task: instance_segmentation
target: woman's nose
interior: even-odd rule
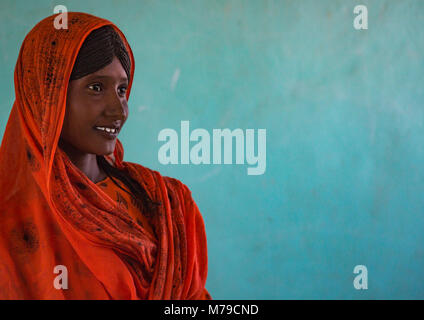
[[[106,111],[106,115],[110,117],[119,117],[123,119],[127,118],[126,117],[126,110],[127,102],[126,97],[122,97],[117,93],[111,93],[108,98]]]

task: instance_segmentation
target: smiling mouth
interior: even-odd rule
[[[115,139],[118,135],[120,130],[119,129],[121,128],[115,127],[109,127],[95,126],[94,129],[95,130],[104,137],[111,140]]]

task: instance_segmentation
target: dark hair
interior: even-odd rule
[[[122,40],[118,33],[110,26],[103,26],[102,28],[96,29],[89,34],[82,45],[80,49],[73,68],[70,78],[70,80],[75,80],[97,71],[110,64],[115,56],[119,59],[127,75],[128,79],[130,79],[131,60],[130,59],[128,53]]]
[[[75,80],[97,71],[110,64],[115,56],[119,59],[127,75],[130,80],[131,61],[129,55],[121,38],[117,32],[110,26],[104,26],[91,32],[87,37],[81,47],[75,62],[71,75],[70,80]],[[121,170],[113,166],[102,156],[97,155],[96,159],[99,166],[114,183],[125,192],[129,193],[135,202],[136,206],[149,214],[160,204],[151,199],[146,191],[136,180],[131,177],[127,171]],[[118,179],[127,186],[130,192],[124,189],[114,178]]]

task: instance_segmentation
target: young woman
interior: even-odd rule
[[[14,74],[16,97],[6,128],[0,150],[0,299],[211,299],[205,287],[207,272],[207,246],[203,220],[189,190],[183,183],[137,164],[123,161],[123,147],[117,137],[129,116],[128,100],[134,73],[134,60],[131,49],[121,31],[109,21],[88,14],[68,12],[68,29],[55,29],[54,16],[48,17],[36,25],[25,38],[20,51]]]

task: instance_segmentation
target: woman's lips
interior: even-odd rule
[[[119,129],[117,128],[116,127],[115,132],[108,132],[105,130],[99,129],[99,127],[94,127],[93,129],[102,136],[107,139],[112,140],[116,139],[119,133]]]

